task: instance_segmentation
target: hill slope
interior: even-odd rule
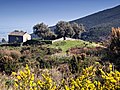
[[[75,22],[79,24],[81,23],[84,24],[85,28],[86,28],[86,32],[82,34],[82,38],[83,40],[92,41],[102,41],[107,39],[110,34],[111,30],[111,27],[120,27],[120,5],[117,6],[113,8],[108,9],[92,14],[82,18],[80,18],[69,22],[71,23]],[[51,26],[53,27],[50,27],[53,32],[56,32],[54,31],[55,27],[56,26]]]
[[[110,34],[111,28],[112,27],[120,27],[120,5],[118,6],[117,6],[113,8],[108,9],[95,13],[91,15],[89,15],[85,17],[75,20],[69,22],[71,23],[75,22],[79,24],[79,23],[83,23],[85,25],[86,29],[87,32],[83,34],[83,37],[82,38],[86,40],[99,41],[106,39],[109,34]]]

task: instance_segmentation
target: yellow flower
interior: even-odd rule
[[[36,86],[33,90],[37,90]]]
[[[33,90],[32,86],[30,89],[31,90]]]
[[[23,71],[20,71],[20,74],[23,75]]]
[[[26,65],[25,69],[28,70],[29,68],[27,64]]]
[[[20,80],[22,78],[19,76],[17,76],[17,79]]]
[[[71,90],[74,90],[75,88],[74,84],[73,86],[72,84]]]
[[[22,86],[23,86],[22,82],[20,82],[19,85]]]
[[[35,87],[36,86],[36,82],[35,84],[34,82],[32,86]]]
[[[98,69],[93,66],[91,66],[85,69],[83,69],[83,71],[79,77],[77,78],[69,78],[69,80],[68,81],[64,81],[67,79],[62,79],[62,80],[59,86],[57,86],[57,85],[52,78],[51,78],[49,74],[42,74],[43,80],[42,82],[42,80],[38,80],[38,77],[37,79],[37,83],[35,80],[35,76],[32,72],[31,73],[29,68],[28,65],[26,65],[26,67],[24,71],[20,71],[19,73],[21,74],[17,75],[14,71],[12,74],[14,75],[14,79],[13,77],[15,83],[14,84],[15,89],[18,89],[23,90],[25,87],[27,90],[29,86],[29,90],[56,90],[65,88],[63,89],[68,90],[99,90],[97,89],[102,90],[108,89],[112,90],[116,90],[120,88],[120,72],[115,70],[116,71],[104,72],[100,67],[99,71],[101,71],[102,80],[104,80],[104,85],[98,80],[100,79],[95,79],[97,80],[93,79],[96,78],[96,73],[95,73]],[[109,68],[112,68],[111,64],[110,66],[109,64]]]
[[[33,81],[30,81],[30,85],[32,88],[33,82]]]
[[[16,82],[18,82],[18,79],[13,80]]]
[[[15,87],[18,87],[18,84],[16,83],[14,83]]]
[[[42,74],[42,77],[45,79],[46,78],[44,74]]]
[[[115,83],[118,82],[114,79],[112,79],[111,82]]]
[[[65,86],[65,90],[70,90],[68,86],[66,84]]]
[[[21,88],[20,86],[20,90],[23,90],[22,86]]]
[[[112,65],[111,64],[109,66],[111,72],[112,68]]]
[[[50,89],[52,90],[56,90],[56,85],[55,85]]]
[[[65,82],[64,78],[63,80],[62,78],[61,84],[64,84]]]
[[[105,74],[105,72],[101,69],[99,69],[104,76]]]
[[[22,71],[20,71],[20,75],[23,79],[24,76],[26,79],[26,76],[24,72]]]
[[[29,75],[30,75],[30,71],[29,68],[27,72],[28,74]]]
[[[40,79],[39,81],[38,79],[37,84],[40,85],[41,83]]]
[[[99,62],[95,62],[95,64],[99,64]]]
[[[86,81],[88,84],[92,82],[89,80]]]
[[[87,86],[94,90],[95,86],[94,84],[90,84]]]
[[[47,79],[49,83],[52,83],[52,79],[48,77]]]
[[[94,84],[97,85],[99,83],[96,81],[94,81]]]
[[[86,90],[83,88],[81,88],[81,90]]]
[[[12,75],[16,76],[14,75],[18,74],[16,72],[12,72]]]
[[[34,74],[32,74],[31,79],[33,82],[34,78]]]
[[[43,82],[40,80],[38,80],[37,83],[40,87],[43,87]]]
[[[120,78],[120,72],[116,70],[115,69],[115,74],[117,74]]]

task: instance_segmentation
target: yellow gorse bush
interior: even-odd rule
[[[65,90],[115,90],[120,89],[120,72],[116,70],[113,71],[112,68],[113,68],[111,64],[109,66],[109,70],[111,71],[107,72],[104,72],[102,68],[98,68],[91,66],[85,69],[83,69],[82,75],[75,79],[71,79],[70,82],[68,86],[64,86],[68,88],[65,88]],[[99,74],[97,77],[96,71],[97,72],[98,72],[99,70]],[[97,79],[98,77],[99,76],[99,79]]]
[[[29,68],[27,64],[26,67],[24,71],[20,71],[19,74],[17,74],[14,72],[11,74],[14,75],[15,79],[14,82],[15,80],[14,87],[15,85],[15,89],[20,90],[26,90],[27,89],[32,90],[36,90],[36,84],[34,80],[34,74],[31,73]]]
[[[13,75],[15,79],[14,80],[14,88],[17,90],[55,90],[56,88],[56,87],[53,82],[49,75],[50,74],[45,74],[47,75],[42,74],[43,79],[45,80],[41,81],[43,80],[35,80],[35,75],[32,73],[31,72],[27,64],[24,71],[20,71],[20,73],[18,74],[14,72],[11,74]]]
[[[111,64],[109,66],[109,70],[111,71],[106,72],[101,68],[100,67],[92,66],[89,67],[82,70],[82,74],[76,78],[69,78],[69,80],[68,81],[64,79],[62,79],[60,84],[59,85],[52,79],[48,73],[44,74],[42,74],[43,79],[42,80],[38,79],[35,80],[35,75],[32,73],[31,72],[27,64],[26,67],[24,71],[20,71],[19,74],[17,74],[14,72],[12,73],[15,79],[14,80],[15,84],[14,82],[14,89],[19,90],[113,90],[120,89],[120,72],[116,70],[113,71],[113,68]]]

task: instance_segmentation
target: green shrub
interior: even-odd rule
[[[33,40],[29,40],[23,43],[23,45],[41,45],[48,44],[52,44],[52,41],[50,40],[43,40],[35,39],[31,39]]]
[[[36,59],[39,63],[39,67],[43,69],[44,68],[51,68],[52,66],[50,62],[46,60],[44,60],[40,57],[39,57]]]
[[[19,63],[19,59],[21,56],[20,52],[19,51],[11,50],[1,50],[0,55],[0,67],[1,71],[5,71],[6,74],[10,75],[13,71],[17,71],[20,65]]]
[[[50,40],[41,40],[42,43],[48,44],[52,44],[52,41]]]

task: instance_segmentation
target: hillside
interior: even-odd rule
[[[71,23],[75,22],[79,24],[81,23],[85,26],[86,32],[85,31],[82,35],[82,39],[84,40],[91,41],[99,42],[97,41],[103,41],[107,39],[110,34],[111,30],[111,27],[120,27],[120,5],[117,6],[109,9],[108,9],[92,14],[82,18],[80,18],[69,22]],[[55,26],[51,26],[50,28],[54,33],[55,31]],[[35,35],[31,35],[33,36],[34,39],[35,37]]]
[[[120,57],[120,36],[119,31],[120,33],[120,28],[113,28],[112,31],[113,38],[111,44],[110,42],[110,47],[106,47],[101,44],[103,43],[86,42],[88,41],[79,40],[75,40],[73,39],[69,40],[57,41],[50,44],[45,44],[39,45],[36,43],[33,45],[26,44],[26,46],[14,47],[4,46],[0,46],[0,82],[0,86],[1,90],[19,90],[21,87],[21,90],[72,90],[79,90],[83,89],[85,90],[89,89],[94,90],[92,89],[98,90],[102,88],[102,90],[119,90],[120,88]]]
[[[87,32],[83,34],[83,39],[87,40],[98,41],[104,40],[110,33],[111,29],[111,27],[120,27],[120,11],[119,13],[120,9],[120,5],[118,6],[117,6],[113,8],[108,9],[95,13],[91,15],[89,15],[85,17],[75,20],[69,22],[71,23],[75,22],[79,24],[82,23],[85,25],[86,29]]]

